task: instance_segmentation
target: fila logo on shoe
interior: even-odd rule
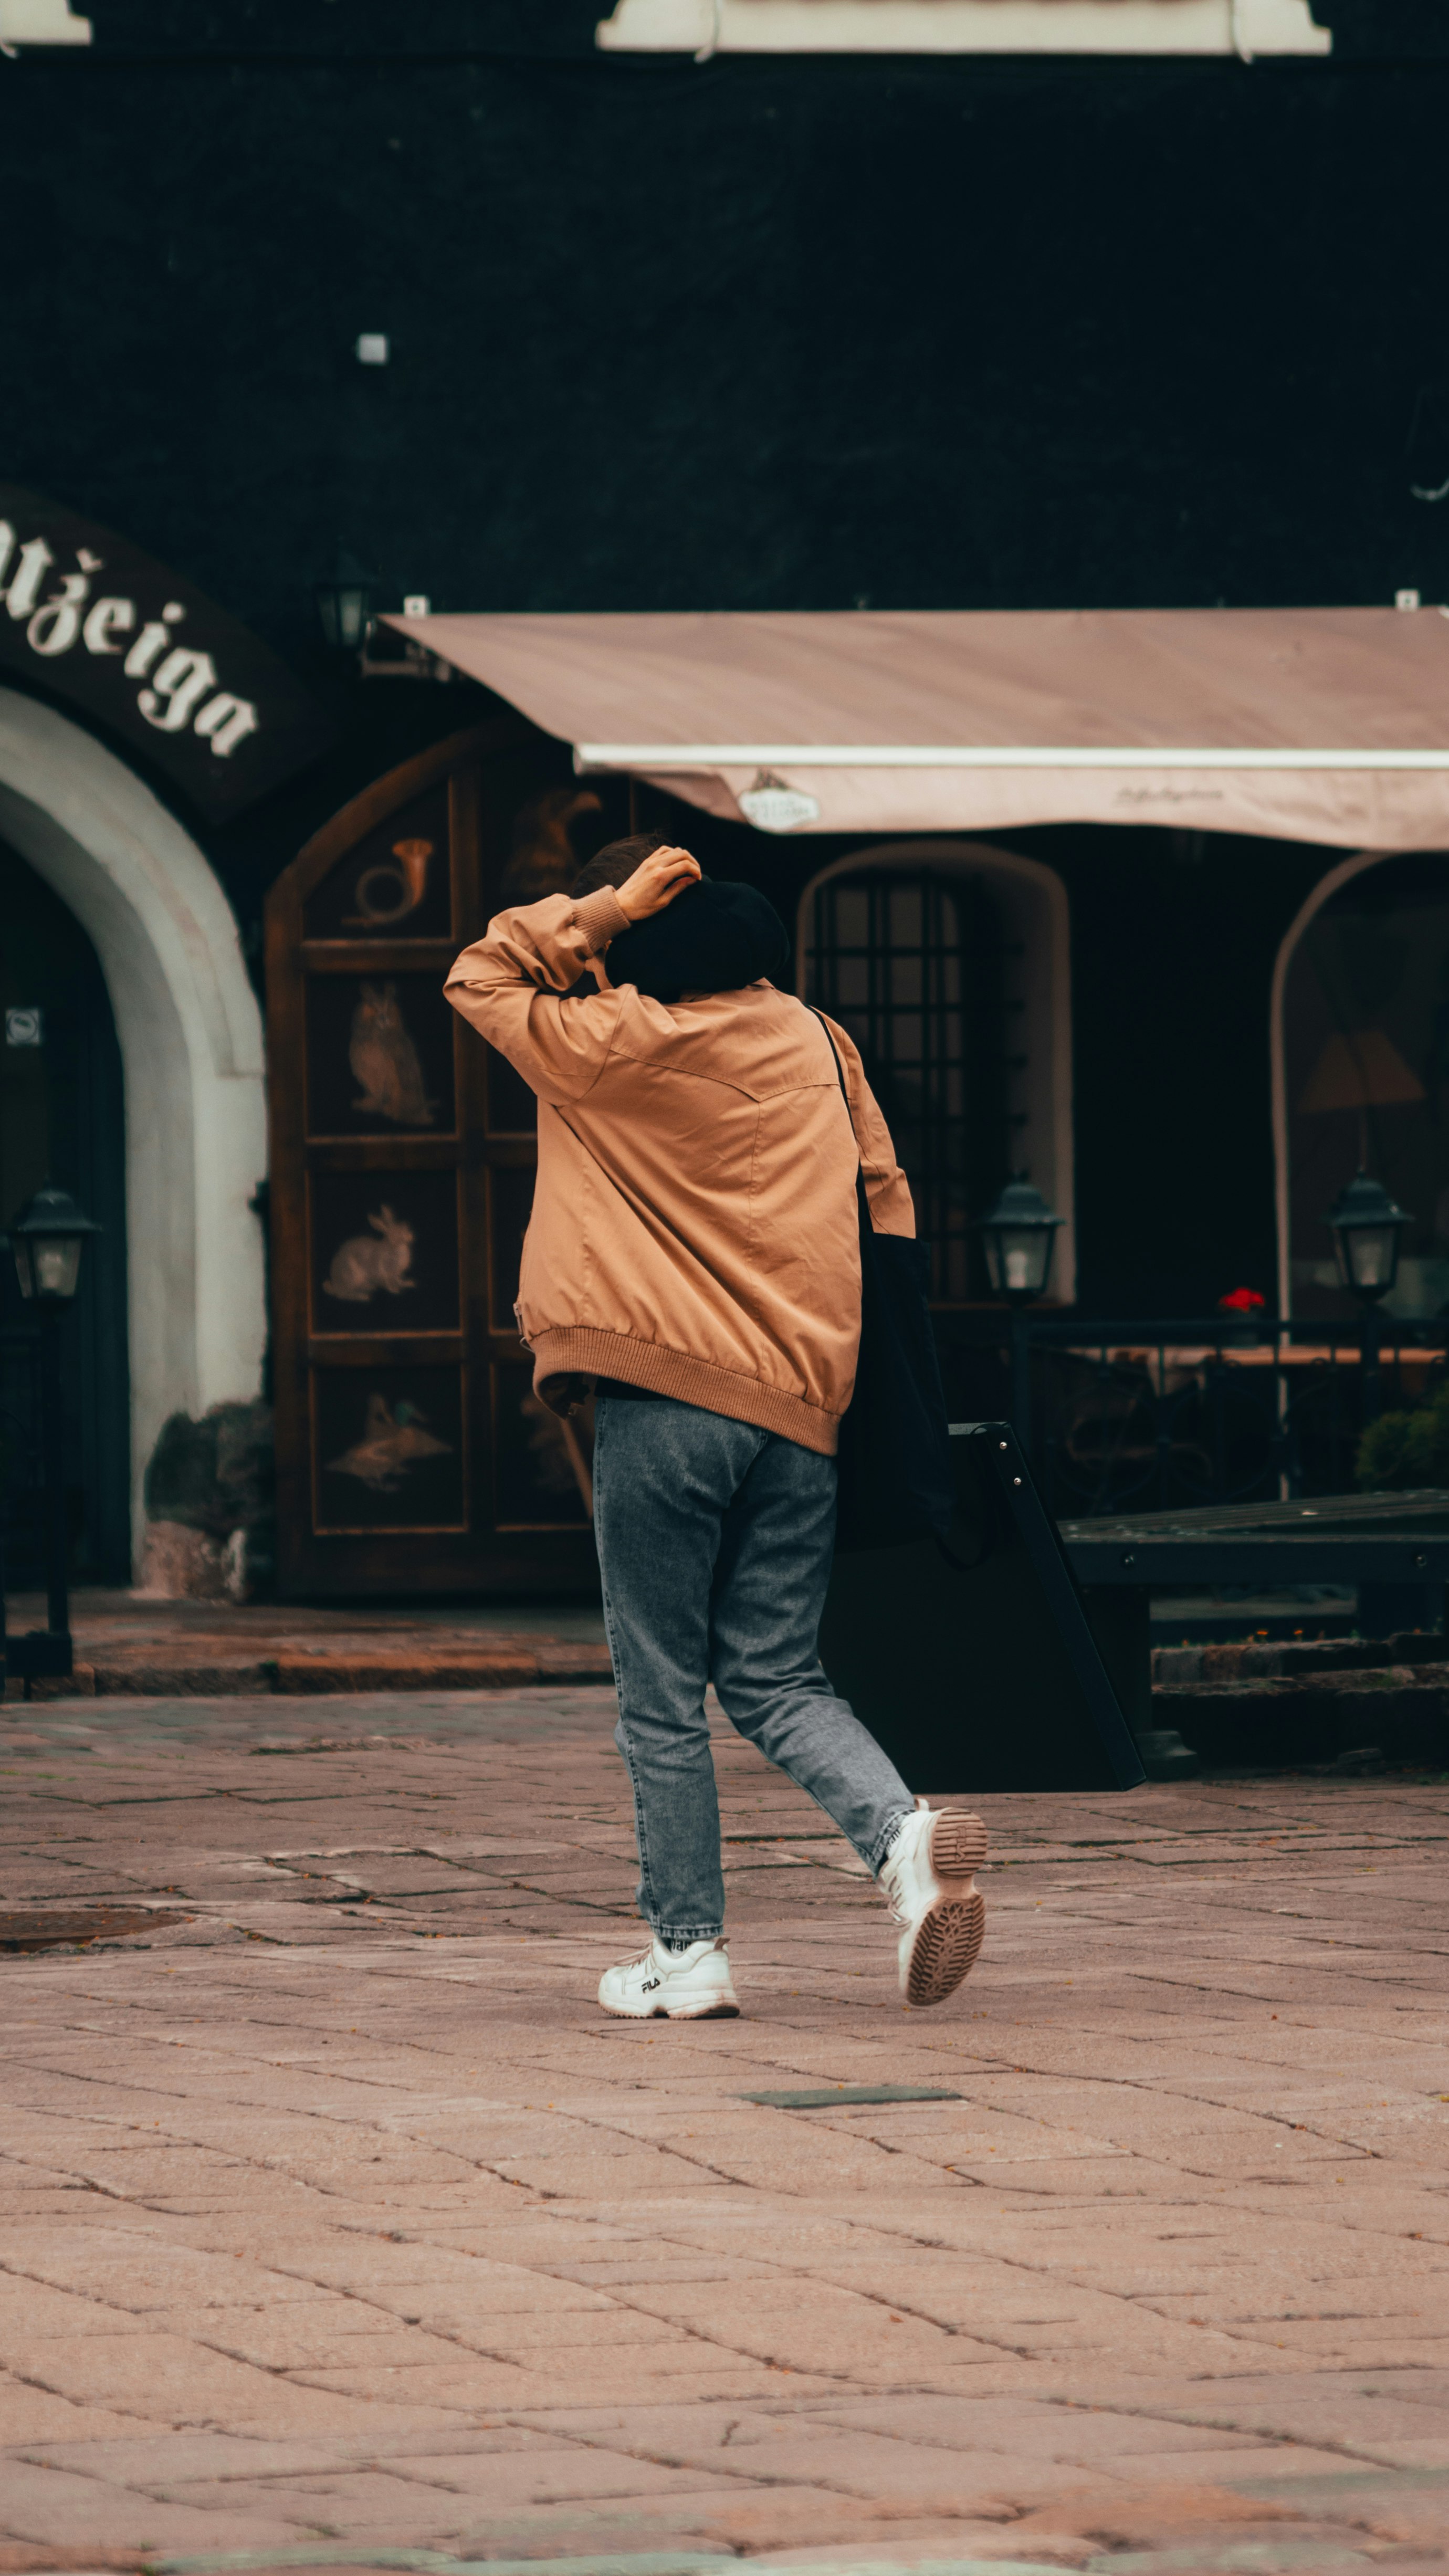
[[[643,1956],[606,1969],[599,1983],[599,2002],[605,2011],[627,2017],[676,2019],[734,2017],[739,2009],[730,1978],[727,1951],[723,1939],[703,1939],[673,1953],[655,1938]]]

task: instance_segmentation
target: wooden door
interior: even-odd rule
[[[577,863],[567,826],[596,796],[567,782],[562,750],[508,716],[414,758],[351,803],[316,836],[273,889],[267,912],[273,1312],[280,1587],[285,1596],[591,1591],[597,1580],[587,1504],[588,1458],[577,1434],[537,1403],[512,1309],[536,1163],[535,1101],[517,1074],[451,1010],[442,989],[451,962],[509,896],[526,901],[565,882]]]

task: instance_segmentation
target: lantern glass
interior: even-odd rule
[[[350,587],[334,593],[335,640],[342,649],[360,650],[368,622],[369,593],[360,587]]]
[[[314,585],[314,595],[322,628],[328,644],[349,652],[361,651],[369,630],[375,579],[346,547],[339,547],[331,577]]]
[[[82,1243],[80,1234],[69,1236],[33,1236],[12,1239],[18,1282],[23,1297],[48,1302],[70,1302],[77,1290]]]
[[[23,1298],[49,1308],[71,1303],[77,1291],[84,1237],[100,1231],[68,1193],[47,1183],[12,1220],[8,1238]]]
[[[1346,1227],[1340,1230],[1338,1241],[1339,1267],[1346,1286],[1359,1295],[1381,1295],[1392,1288],[1397,1268],[1398,1229],[1396,1225]]]
[[[1000,1296],[1037,1298],[1044,1292],[1051,1267],[1055,1228],[1041,1225],[1026,1227],[986,1227],[985,1244],[987,1263],[993,1289]]]
[[[41,1298],[68,1301],[76,1294],[81,1254],[81,1236],[46,1236],[33,1240],[31,1255],[35,1284],[34,1293]]]
[[[1027,1304],[1044,1294],[1050,1272],[1056,1233],[1061,1222],[1023,1172],[1007,1183],[986,1215],[979,1221],[990,1282],[994,1293],[1014,1305]]]
[[[1340,1279],[1345,1288],[1362,1301],[1374,1302],[1392,1292],[1396,1279],[1401,1235],[1413,1221],[1381,1185],[1362,1171],[1343,1189],[1328,1214]]]

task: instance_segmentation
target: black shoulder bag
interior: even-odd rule
[[[842,1552],[907,1544],[927,1536],[943,1539],[950,1530],[954,1510],[952,1466],[945,1400],[927,1301],[928,1247],[917,1239],[875,1233],[862,1169],[858,1164],[856,1181],[862,1299],[860,1344],[854,1393],[840,1430],[836,1550]],[[821,1013],[815,1013],[829,1042],[853,1136],[854,1126],[840,1057]]]

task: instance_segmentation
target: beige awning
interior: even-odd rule
[[[571,745],[579,772],[617,771],[649,780],[704,810],[771,830],[826,833],[979,831],[1054,822],[1146,823],[1281,837],[1356,849],[1449,848],[1449,610],[1362,610],[428,615],[387,620]]]
[[[611,15],[597,23],[595,42],[604,51],[687,52],[704,62],[719,53],[1076,54],[1234,54],[1246,62],[1271,54],[1328,56],[1332,47],[1331,31],[1314,23],[1308,0],[616,0]]]

